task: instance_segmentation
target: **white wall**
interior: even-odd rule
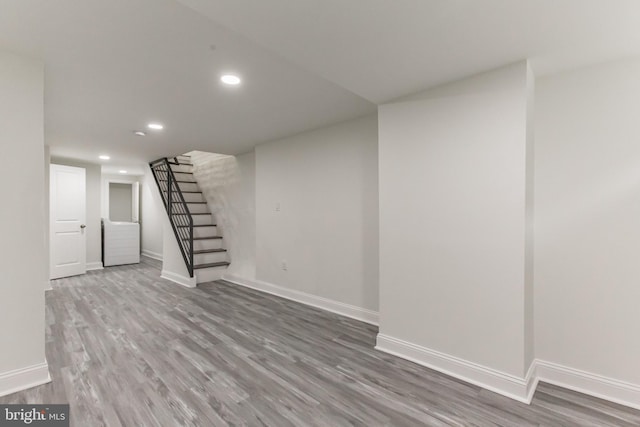
[[[536,351],[538,358],[585,371],[635,384],[640,397],[640,91],[640,59],[607,64],[541,79],[536,84],[536,141],[535,222],[536,232],[535,277]]]
[[[49,378],[45,358],[45,305],[43,288],[45,279],[48,275],[45,226],[48,215],[45,209],[45,169],[43,101],[43,64],[0,51],[0,144],[5,161],[0,169],[0,179],[11,184],[4,187],[0,212],[0,234],[4,243],[0,246],[0,381],[0,395],[46,382]]]
[[[525,193],[525,268],[524,274],[525,294],[524,302],[525,324],[525,368],[531,365],[535,359],[535,323],[534,294],[535,278],[534,269],[535,247],[535,231],[534,227],[535,203],[535,78],[530,67],[527,67],[526,94],[526,110],[527,114],[526,121],[526,138]]]
[[[489,368],[497,379],[523,378],[528,368],[533,338],[532,331],[526,332],[534,319],[526,313],[526,258],[532,256],[526,249],[527,175],[527,109],[530,72],[526,61],[379,107],[380,216],[380,334],[399,344],[395,352],[418,348],[417,353],[465,361],[472,371],[479,366]],[[389,341],[378,340],[379,347],[389,350]],[[438,369],[439,358],[431,360]],[[483,376],[474,379],[482,384]]]
[[[164,217],[161,218],[163,238],[162,257],[163,262],[162,267],[161,276],[166,279],[176,282],[185,286],[192,287],[196,287],[196,277],[190,277],[177,240],[167,214],[164,211]]]
[[[45,234],[43,237],[45,245],[47,265],[50,266],[50,214],[49,216],[50,207],[50,147],[45,144],[44,149],[44,162],[45,166],[44,175],[44,191],[45,203],[44,216],[43,220],[45,225]],[[44,288],[46,290],[51,290],[50,275],[50,270],[48,267],[45,269]]]
[[[167,216],[161,201],[157,185],[149,169],[141,180],[141,192],[140,196],[141,204],[140,208],[141,228],[142,239],[141,237],[142,254],[157,259],[162,259],[163,255],[163,225],[162,218]]]
[[[133,193],[132,185],[124,183],[115,183],[111,182],[108,187],[109,207],[109,219],[112,221],[119,221],[132,222],[132,211],[133,207],[132,203]]]
[[[161,276],[167,279],[178,283],[185,286],[192,287],[196,287],[196,278],[189,277],[189,273],[185,264],[168,216],[162,201],[162,197],[154,179],[150,168],[147,167],[143,180],[144,184],[143,195],[144,204],[142,209],[143,215],[143,237],[148,242],[149,234],[154,233],[160,234],[162,266]],[[156,257],[157,253],[154,250],[151,254],[143,245],[143,254]],[[149,197],[145,198],[145,193],[148,193]],[[148,223],[145,219],[150,220]]]
[[[56,164],[84,168],[86,171],[86,227],[87,269],[99,268],[102,264],[101,212],[102,194],[101,165],[75,160],[56,157],[51,157],[51,163]]]
[[[214,214],[215,220],[223,237],[223,245],[227,249],[231,263],[226,273],[247,279],[255,279],[256,275],[255,253],[256,243],[255,186],[255,156],[253,152],[237,156],[223,156],[207,153],[191,152],[191,160],[194,166],[194,175],[209,205],[210,211]]]
[[[377,121],[374,115],[257,146],[255,152],[256,176],[256,275],[259,280],[291,290],[368,310],[378,311],[378,254],[377,249],[378,229],[377,206]],[[284,260],[288,266],[286,271],[281,267]]]

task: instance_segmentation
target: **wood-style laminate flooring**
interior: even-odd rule
[[[640,412],[542,383],[530,407],[404,360],[373,350],[377,328],[363,323],[224,282],[213,282],[191,290],[161,279],[157,263],[146,260],[142,264],[111,268],[53,282],[54,290],[47,292],[47,355],[53,383],[0,398],[0,403],[70,403],[73,426],[266,426],[532,426],[640,426]]]

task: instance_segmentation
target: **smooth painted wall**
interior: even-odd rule
[[[150,252],[149,246],[143,247],[142,254],[163,260],[162,261],[162,267],[161,276],[170,280],[175,281],[189,287],[195,287],[196,283],[196,279],[190,277],[168,216],[160,193],[150,168],[147,166],[143,180],[144,184],[143,189],[143,198],[146,193],[150,195],[143,207],[143,237],[147,235],[147,244],[149,234],[158,234],[161,242],[160,252]],[[150,217],[154,219],[150,222],[145,222],[145,218],[149,219]]]
[[[160,198],[161,197],[155,181],[149,169],[141,179],[140,204],[141,232],[142,236],[141,241],[141,246],[142,254],[148,256],[161,260],[163,256],[163,217],[167,216],[166,212]]]
[[[133,207],[132,202],[133,192],[131,184],[119,183],[115,183],[111,182],[108,187],[109,191],[108,198],[109,196],[109,219],[112,221],[119,221],[132,222],[132,209]]]
[[[535,299],[534,295],[535,281],[535,270],[534,266],[535,252],[535,135],[535,77],[532,70],[528,65],[526,84],[526,136],[525,181],[525,270],[524,274],[525,286],[524,311],[525,315],[525,368],[531,365],[535,359]]]
[[[83,168],[86,170],[86,230],[86,245],[87,255],[86,260],[88,268],[96,268],[102,265],[101,209],[102,198],[101,169],[100,165],[81,161],[51,156],[51,163],[68,166]]]
[[[533,335],[525,333],[526,323],[534,321],[525,312],[527,177],[527,84],[531,75],[526,61],[444,86],[379,107],[380,251],[380,333],[416,345],[522,378],[528,367],[525,347],[532,347]]]
[[[255,279],[256,275],[255,250],[256,246],[255,182],[255,154],[252,152],[237,156],[221,156],[208,153],[191,152],[191,160],[194,166],[194,174],[213,214],[220,233],[223,237],[223,245],[227,250],[231,263],[225,273],[246,279]]]
[[[640,385],[640,81],[640,59],[600,65],[539,79],[536,90],[536,132],[535,227],[536,231],[535,276],[536,350],[538,358],[592,373]]]
[[[45,181],[44,180],[45,207],[44,211],[45,216],[43,219],[45,226],[45,236],[43,236],[45,243],[47,266],[51,266],[50,265],[50,214],[49,216],[50,207],[50,147],[45,144],[44,149],[44,159],[45,169],[44,173]],[[45,277],[44,288],[46,290],[51,290],[50,275],[50,269],[47,267],[44,273]]]
[[[42,63],[0,51],[0,142],[3,157],[10,160],[3,163],[0,172],[0,179],[10,185],[4,185],[0,213],[0,233],[3,243],[0,247],[0,336],[0,377],[10,371],[45,363],[45,302],[43,290],[48,273],[48,256],[46,250],[46,223],[47,219],[45,189],[44,115],[43,110],[44,73]]]
[[[257,146],[255,150],[256,185],[256,275],[258,280],[365,309],[377,311],[378,301],[377,128],[377,121],[375,115],[316,130]]]

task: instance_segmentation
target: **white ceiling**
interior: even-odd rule
[[[76,158],[97,162],[99,153],[111,154],[111,163],[127,169],[137,163],[196,149],[231,154],[246,152],[257,143],[375,111],[375,106],[328,81],[305,71],[239,35],[223,28],[174,0],[0,0],[0,47],[42,58],[45,63],[45,103],[46,139],[54,156]],[[220,73],[234,70],[244,78],[242,87],[224,87],[218,80]],[[149,121],[163,122],[166,130],[141,137],[133,135],[133,130],[144,128]]]
[[[102,152],[112,155],[111,164],[123,167],[192,150],[237,154],[248,151],[258,143],[373,112],[375,104],[525,58],[531,58],[536,73],[543,74],[632,55],[640,55],[640,1],[632,0],[123,0],[0,0],[0,47],[42,59],[46,67],[46,138],[53,155],[95,161]],[[219,74],[232,70],[243,76],[243,86],[235,88],[223,87],[218,81]],[[132,134],[152,120],[164,122],[166,130],[141,138]]]
[[[177,0],[212,19],[259,43],[271,51],[377,104],[411,93],[527,58],[531,58],[535,73],[544,74],[632,55],[640,55],[640,1],[636,0],[267,0]]]

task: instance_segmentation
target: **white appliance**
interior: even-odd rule
[[[107,219],[102,219],[103,239],[103,264],[105,267],[110,266],[140,263],[140,224],[132,222],[113,222]]]

